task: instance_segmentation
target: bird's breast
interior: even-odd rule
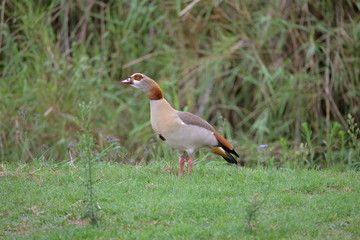
[[[195,150],[202,147],[211,147],[217,145],[217,141],[212,131],[203,127],[190,124],[185,124],[178,116],[176,111],[169,105],[165,99],[161,99],[163,100],[150,101],[151,115],[151,124],[153,129],[166,144],[180,150],[186,150],[190,149]]]

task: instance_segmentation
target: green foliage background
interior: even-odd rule
[[[33,160],[37,158],[64,160],[69,159],[69,149],[76,140],[78,104],[83,101],[91,101],[97,106],[92,118],[93,130],[99,149],[105,148],[110,135],[118,141],[127,155],[121,159],[115,156],[109,160],[131,162],[146,161],[152,158],[155,151],[160,152],[162,156],[170,156],[165,148],[154,147],[154,135],[149,123],[149,108],[147,100],[143,93],[120,85],[119,81],[135,72],[141,72],[155,79],[161,86],[167,99],[175,108],[190,111],[202,116],[227,136],[243,156],[250,161],[257,144],[269,143],[276,160],[282,159],[277,154],[285,152],[290,159],[303,149],[307,149],[312,159],[328,159],[325,153],[342,152],[331,159],[335,162],[343,161],[347,162],[358,161],[358,155],[352,153],[346,161],[344,152],[354,148],[358,141],[346,133],[349,128],[346,115],[351,114],[355,122],[360,119],[360,2],[355,0],[342,0],[296,1],[286,0],[264,1],[237,0],[217,1],[206,0],[202,1],[159,1],[137,0],[130,1],[76,0],[29,1],[25,0],[11,1],[1,0],[0,22],[0,67],[1,71],[0,94],[0,157],[5,161]],[[304,130],[311,135],[311,143],[303,137]],[[308,128],[302,128],[304,122]]]

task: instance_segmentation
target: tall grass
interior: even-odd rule
[[[157,80],[163,89],[166,97],[176,108],[188,110],[203,116],[223,132],[249,161],[257,144],[270,143],[275,155],[280,151],[288,153],[289,159],[277,158],[279,162],[299,160],[298,156],[307,151],[302,127],[305,122],[312,133],[313,154],[312,160],[321,165],[353,162],[359,159],[357,147],[360,138],[352,139],[346,117],[350,113],[356,123],[360,118],[360,42],[359,3],[352,0],[289,1],[285,0],[269,1],[193,1],[151,1],[145,0],[123,1],[82,0],[64,1],[10,1],[2,0],[0,15],[0,67],[1,71],[0,94],[0,154],[3,161],[32,161],[38,158],[64,160],[68,159],[68,143],[77,141],[75,133],[78,129],[75,119],[79,102],[92,100],[98,110],[94,115],[94,133],[99,148],[103,148],[106,137],[110,135],[120,139],[120,143],[133,154],[112,160],[129,162],[148,161],[155,151],[168,151],[154,146],[154,136],[149,125],[149,107],[142,93],[121,87],[117,81],[134,72],[142,72]],[[353,149],[351,155],[346,155],[346,149]]]

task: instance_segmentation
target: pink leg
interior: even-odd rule
[[[193,159],[191,155],[188,161],[188,174],[190,174],[192,169]]]
[[[185,162],[185,158],[182,154],[180,157],[180,163],[179,176],[180,178],[183,174],[183,171]]]

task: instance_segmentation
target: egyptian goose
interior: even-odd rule
[[[139,73],[135,73],[120,83],[127,84],[135,88],[139,88],[146,93],[150,102],[150,115],[152,128],[164,143],[180,151],[181,152],[180,161],[179,178],[183,175],[185,160],[184,154],[185,152],[189,155],[188,164],[188,173],[191,173],[193,161],[193,155],[196,150],[203,147],[208,147],[212,153],[222,156],[229,163],[238,164],[234,156],[239,157],[239,156],[227,140],[221,135],[206,121],[192,113],[179,111],[176,110],[164,99],[162,91],[157,83],[146,75]]]

